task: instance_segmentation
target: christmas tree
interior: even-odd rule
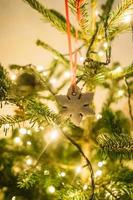
[[[68,39],[68,45],[66,54],[60,52],[50,45],[39,39],[36,42],[37,45],[53,54],[53,61],[46,67],[29,64],[22,66],[15,64],[8,66],[0,65],[0,101],[1,105],[0,120],[0,126],[2,131],[0,141],[0,199],[3,200],[110,200],[133,200],[133,164],[132,160],[133,156],[133,111],[132,107],[133,81],[133,66],[132,62],[129,66],[121,66],[119,62],[112,63],[111,58],[111,48],[112,42],[121,33],[133,30],[133,0],[121,0],[116,8],[113,6],[114,0],[108,0],[102,4],[98,12],[98,2],[95,0],[65,0],[64,5],[65,11],[64,16],[56,10],[47,8],[36,0],[24,0],[24,3],[36,10],[44,19],[59,31],[64,33]],[[106,91],[106,97],[99,113],[96,112],[96,106],[94,100],[97,89],[99,90],[98,103],[103,96],[99,92]],[[114,105],[118,104],[123,97],[126,101],[129,117],[125,116],[122,105],[118,109],[114,109]],[[14,108],[14,112],[10,113],[8,106]],[[70,22],[73,16],[73,26]],[[2,111],[6,108],[6,113]]]

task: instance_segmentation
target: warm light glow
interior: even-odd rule
[[[14,140],[15,145],[16,144],[20,144],[21,142],[21,141],[20,137],[15,137]]]
[[[132,16],[131,15],[128,15],[124,16],[124,17],[122,21],[125,23],[130,23],[132,19]]]
[[[95,177],[101,176],[102,174],[102,170],[97,170],[95,174]]]
[[[55,191],[55,187],[51,185],[51,186],[48,187],[47,190],[49,193],[54,193]]]
[[[98,39],[101,40],[102,39],[102,35],[98,35]]]
[[[50,80],[50,82],[52,86],[56,86],[57,83],[57,79],[53,78]]]
[[[16,200],[16,197],[14,195],[11,200]]]
[[[88,189],[88,185],[86,183],[83,187],[83,190],[87,190]]]
[[[32,144],[31,141],[27,141],[27,145],[31,146],[30,145]]]
[[[124,90],[118,90],[118,94],[117,92],[118,97],[122,97],[124,94]]]
[[[44,76],[47,76],[48,74],[47,70],[46,72],[45,70],[43,73]]]
[[[101,49],[98,53],[99,56],[102,57],[104,56],[104,53]]]
[[[60,175],[61,177],[65,177],[66,175],[66,173],[65,172],[61,172]]]
[[[36,67],[38,72],[43,72],[44,70],[44,66],[42,65],[37,65]]]
[[[99,11],[97,9],[95,12],[96,17],[97,16],[99,15]]]
[[[9,124],[5,124],[4,127],[5,129],[9,129],[10,127],[10,125]]]
[[[102,162],[104,161],[100,161],[99,163],[98,161],[98,167],[102,167],[104,163]]]
[[[77,166],[75,170],[77,174],[81,172],[82,171],[82,167],[81,166]]]
[[[33,160],[32,159],[28,157],[26,160],[26,164],[29,166],[33,164]]]
[[[10,77],[12,81],[15,81],[17,78],[16,74],[11,74],[11,77]]]
[[[66,78],[70,78],[71,76],[71,72],[69,71],[65,71],[64,74],[65,79]]]
[[[79,59],[82,64],[85,60],[85,59],[82,55]]]
[[[59,132],[55,129],[56,130],[52,130],[49,134],[49,139],[52,141],[56,140],[59,136]]]
[[[49,175],[49,170],[44,170],[44,175]]]
[[[103,45],[104,48],[107,49],[109,45],[106,41]]]
[[[24,128],[20,128],[19,130],[20,134],[24,135],[27,134],[27,130]]]
[[[98,120],[102,118],[102,115],[101,114],[97,114],[96,117],[97,121]]]
[[[121,73],[123,70],[121,66],[119,66],[111,72],[115,73]]]

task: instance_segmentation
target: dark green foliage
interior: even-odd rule
[[[118,111],[114,112],[110,109],[108,108],[104,108],[101,113],[102,117],[102,118],[98,120],[98,121],[94,123],[93,130],[92,130],[94,134],[99,134],[101,132],[108,133],[108,135],[117,135],[119,136],[124,134],[129,135],[130,131],[130,125],[129,121],[124,115],[121,111]]]

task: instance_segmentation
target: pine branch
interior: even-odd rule
[[[66,33],[66,21],[63,15],[62,15],[58,12],[52,9],[48,9],[46,8],[40,3],[36,0],[22,0],[28,3],[31,7],[37,11],[42,14],[46,21],[47,21],[53,26],[58,29],[58,30]],[[71,32],[74,37],[75,35],[75,30],[73,26],[71,24]]]
[[[45,49],[49,51],[57,57],[61,63],[62,63],[66,66],[68,67],[69,65],[69,61],[62,55],[64,54],[62,54],[49,45],[44,42],[40,41],[42,40],[37,40],[36,44],[39,46],[40,46]]]
[[[98,145],[99,145],[101,149],[100,148],[100,152],[104,158],[108,156],[112,158],[113,159],[119,159],[117,158],[124,159],[132,159],[133,157],[133,139],[128,136],[125,135],[125,134],[118,136],[120,135],[115,135],[110,137],[109,135],[105,134],[100,134],[97,138]]]
[[[122,32],[127,31],[130,29],[131,31],[131,27],[130,23],[124,23],[123,21],[125,16],[130,15],[133,11],[133,1],[131,0],[122,0],[122,1],[115,10],[111,12],[110,16],[108,21],[109,29],[110,38],[112,39],[117,35]]]
[[[48,106],[42,103],[35,100],[30,100],[30,99],[25,102],[24,103],[24,108],[26,116],[28,116],[30,119],[30,124],[31,122],[33,126],[36,123],[38,123],[40,126],[42,123],[53,124],[51,123],[56,124],[54,123],[58,124],[61,121],[59,115],[58,115],[52,111],[50,110]]]

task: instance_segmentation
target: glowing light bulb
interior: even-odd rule
[[[21,142],[21,141],[20,137],[15,137],[14,140],[15,145],[16,144],[20,144]]]
[[[26,164],[29,166],[32,165],[33,161],[32,159],[28,157],[26,160]]]
[[[104,163],[102,162],[104,161],[100,161],[99,163],[98,161],[98,167],[102,167]]]
[[[101,49],[98,53],[99,56],[102,57],[104,56],[104,53]]]
[[[98,177],[102,175],[102,170],[97,170],[95,174],[95,177]]]
[[[49,193],[54,193],[55,191],[55,187],[52,185],[48,187],[47,190]]]
[[[102,39],[102,35],[98,35],[98,39],[101,40]]]
[[[60,175],[61,177],[65,177],[66,175],[66,173],[65,172],[61,172]]]
[[[43,72],[44,70],[44,66],[42,65],[37,65],[37,67],[36,67],[38,72]]]
[[[52,130],[49,135],[49,139],[52,141],[56,140],[59,136],[59,132],[55,129],[56,130]]]
[[[97,114],[96,117],[97,121],[98,120],[102,118],[102,115],[101,114]]]
[[[9,124],[5,124],[4,127],[5,129],[9,129],[10,127],[10,125]]]
[[[132,16],[131,15],[128,15],[124,16],[124,17],[122,21],[125,23],[130,23],[132,19]]]
[[[81,166],[77,166],[75,170],[78,175],[82,170],[82,167]]]
[[[111,72],[115,73],[121,73],[123,70],[121,66],[119,66]]]
[[[106,41],[103,45],[104,48],[107,49],[109,45]]]
[[[99,15],[99,11],[97,9],[95,12],[96,17],[97,16]]]
[[[83,187],[83,190],[87,190],[88,189],[88,185],[86,183]]]
[[[30,145],[32,144],[31,141],[27,141],[27,145],[31,146]]]
[[[118,95],[120,97],[122,97],[124,93],[124,90],[118,90],[117,96]]]
[[[53,85],[51,86],[56,86],[57,82],[57,79],[53,78],[50,80],[50,83]]]
[[[16,197],[14,196],[13,195],[12,200],[16,200]]]
[[[12,81],[15,81],[17,78],[16,74],[11,74],[11,77],[10,77]]]
[[[70,78],[71,76],[71,72],[70,71],[66,71],[65,73],[64,71],[64,77],[66,78]]]
[[[27,130],[24,128],[20,128],[19,130],[20,134],[24,135],[27,134]]]
[[[45,70],[43,73],[44,76],[47,76],[48,74],[47,70],[46,72]]]
[[[44,170],[44,175],[49,175],[49,170]]]
[[[79,59],[81,63],[83,63],[85,59],[82,55]]]

